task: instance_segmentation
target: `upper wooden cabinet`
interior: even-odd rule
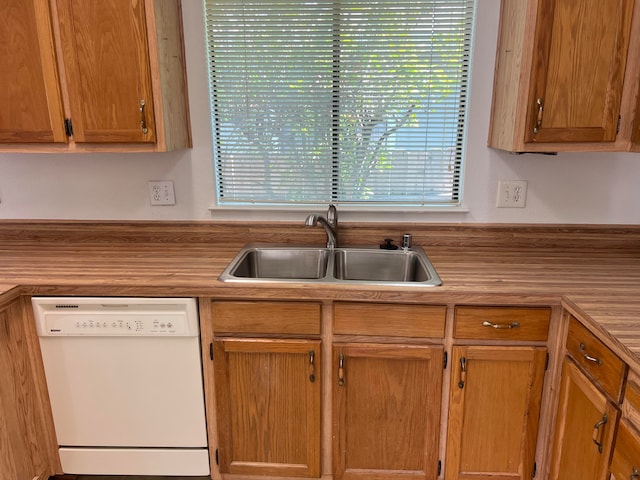
[[[0,3],[0,142],[30,143],[43,142],[66,142],[62,97],[60,88],[50,12],[48,0],[7,0]]]
[[[635,112],[638,70],[637,35],[640,25],[634,0],[614,0],[607,2],[595,0],[502,0],[489,142],[488,146],[516,152],[607,150],[629,151]]]
[[[3,107],[0,117],[0,151],[164,151],[191,146],[183,49],[180,0],[107,0],[95,3],[78,0],[10,0],[0,5],[0,97]]]

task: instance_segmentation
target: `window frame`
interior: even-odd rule
[[[456,171],[453,182],[453,188],[455,192],[450,202],[438,204],[427,201],[420,204],[416,203],[377,201],[358,202],[342,201],[334,195],[336,190],[332,189],[332,196],[325,201],[291,202],[248,202],[220,201],[217,169],[218,155],[214,140],[214,162],[216,190],[215,194],[215,204],[209,208],[214,211],[242,212],[259,210],[265,212],[270,212],[280,218],[283,212],[307,211],[311,208],[326,206],[331,203],[340,206],[341,211],[374,213],[379,212],[395,212],[400,211],[410,213],[441,212],[469,212],[463,205],[464,170],[467,159],[466,151],[468,140],[467,136],[468,124],[468,113],[470,106],[471,79],[473,64],[472,58],[476,21],[477,1],[473,0],[470,26],[468,31],[469,39],[464,55],[465,63],[463,76],[466,77],[466,83],[460,95],[464,107],[460,109],[460,114],[464,119],[458,123],[458,134],[459,139],[455,146],[456,152],[456,159],[453,165]],[[211,41],[207,40],[206,47],[208,58],[212,55],[209,46]],[[338,160],[334,157],[332,163],[334,171]],[[216,135],[214,119],[212,117],[213,134]],[[334,137],[338,134],[333,126],[331,130]],[[206,12],[207,0],[203,0],[203,8]]]

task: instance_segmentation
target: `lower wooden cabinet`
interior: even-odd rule
[[[60,473],[61,469],[57,455],[57,447],[43,369],[33,319],[28,317],[21,298],[0,307],[0,479],[32,480],[33,478],[44,479],[55,473]]]
[[[214,372],[216,380],[216,401],[219,442],[219,468],[221,473],[273,476],[320,477],[321,401],[321,340],[298,339],[236,338],[222,338],[214,340]]]
[[[551,459],[550,480],[604,480],[608,478],[608,470],[614,436],[619,415],[619,409],[580,370],[572,360],[567,357],[564,361],[562,371],[553,448]]]
[[[636,480],[640,479],[640,434],[636,429],[627,422],[623,420],[620,424],[616,437],[615,447],[611,463],[612,480],[628,480],[626,479]]]
[[[445,480],[531,479],[533,475],[540,406],[546,359],[546,349],[542,347],[490,346],[455,346],[453,350],[449,407]]]
[[[333,351],[332,389],[333,395],[333,471],[335,480],[366,480],[391,478],[395,480],[434,479],[438,477],[438,462],[443,348],[439,346],[357,343],[334,344]]]

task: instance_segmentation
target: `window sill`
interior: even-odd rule
[[[340,221],[353,222],[390,223],[425,222],[432,220],[429,216],[439,217],[443,214],[452,214],[456,216],[460,214],[466,214],[470,212],[469,208],[462,206],[423,207],[393,207],[389,206],[372,208],[367,208],[352,206],[343,206],[337,205]],[[285,207],[265,206],[213,206],[209,208],[212,219],[223,221],[240,221],[247,220],[270,221],[298,221],[303,222],[307,214],[326,211],[327,205],[294,205]]]

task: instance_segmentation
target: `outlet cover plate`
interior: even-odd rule
[[[526,206],[527,184],[527,180],[501,180],[498,184],[497,200],[496,205],[499,208],[523,208]]]
[[[175,205],[176,203],[173,182],[169,180],[167,181],[148,181],[150,201],[151,205]]]

